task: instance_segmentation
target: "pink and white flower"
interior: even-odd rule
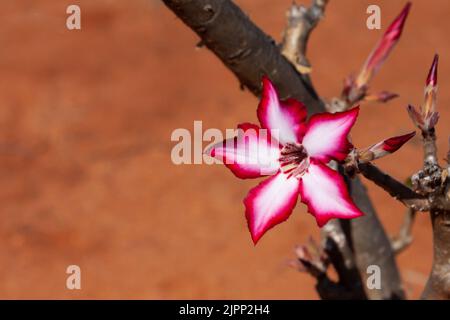
[[[356,120],[359,111],[358,107],[342,113],[325,113],[313,115],[306,123],[307,112],[304,105],[292,99],[280,102],[277,92],[268,78],[264,77],[262,94],[257,113],[262,129],[269,130],[269,135],[262,138],[258,136],[260,128],[256,125],[246,123],[238,126],[244,133],[244,139],[238,137],[231,140],[226,140],[209,148],[209,155],[221,160],[237,177],[245,179],[270,175],[270,177],[251,190],[244,201],[246,216],[251,235],[255,245],[267,230],[284,221],[290,216],[297,202],[297,198],[300,193],[302,202],[308,206],[308,210],[315,218],[320,228],[333,218],[350,219],[364,215],[351,200],[342,176],[326,165],[330,160],[344,161],[352,146],[346,139]]]

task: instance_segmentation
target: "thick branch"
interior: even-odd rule
[[[228,0],[162,0],[168,7],[201,37],[201,42],[217,55],[221,60],[238,78],[241,83],[256,94],[260,93],[261,76],[266,73],[275,84],[280,93],[281,98],[295,98],[305,103],[310,114],[326,110],[324,106],[312,87],[280,53],[273,40],[252,23],[244,13],[232,2]],[[388,237],[379,221],[365,189],[357,177],[350,182],[350,188],[353,200],[365,212],[365,216],[349,222],[349,231],[351,242],[355,244],[356,264],[360,274],[365,276],[368,265],[377,264],[384,270],[382,289],[375,292],[367,292],[367,298],[382,298],[403,297],[400,278]]]
[[[387,192],[394,198],[402,202],[408,207],[417,211],[427,211],[431,208],[427,198],[415,192],[409,188],[405,185],[383,172],[375,166],[369,163],[360,163],[358,166],[359,171],[368,179],[372,181]]]
[[[305,103],[310,113],[320,112],[324,110],[323,104],[318,103],[318,98],[313,88],[306,83],[287,59],[280,54],[279,49],[273,40],[250,21],[246,15],[232,2],[228,0],[162,0],[169,8],[201,37],[202,43],[217,55],[220,59],[237,77],[241,84],[259,96],[261,79],[263,75],[268,75],[279,91],[281,98],[285,99],[291,97],[295,98]]]

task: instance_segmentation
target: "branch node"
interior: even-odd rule
[[[298,72],[304,75],[309,74],[312,69],[311,65],[306,57],[307,42],[311,33],[323,16],[326,5],[329,0],[313,0],[311,5],[309,8],[293,3],[286,13],[287,19],[287,25],[284,31],[283,40],[281,46],[281,52],[294,66]]]

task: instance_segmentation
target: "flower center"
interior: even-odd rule
[[[295,176],[293,177],[299,178],[302,176],[308,167],[309,163],[309,158],[305,148],[301,144],[295,143],[288,143],[282,148],[279,160],[282,173],[288,174],[288,177]]]

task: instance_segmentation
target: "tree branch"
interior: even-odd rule
[[[400,201],[410,208],[417,211],[428,211],[430,208],[430,204],[427,198],[415,192],[409,188],[405,185],[383,172],[371,163],[359,163],[358,166],[359,171],[367,178],[382,188],[387,192],[394,198]]]

